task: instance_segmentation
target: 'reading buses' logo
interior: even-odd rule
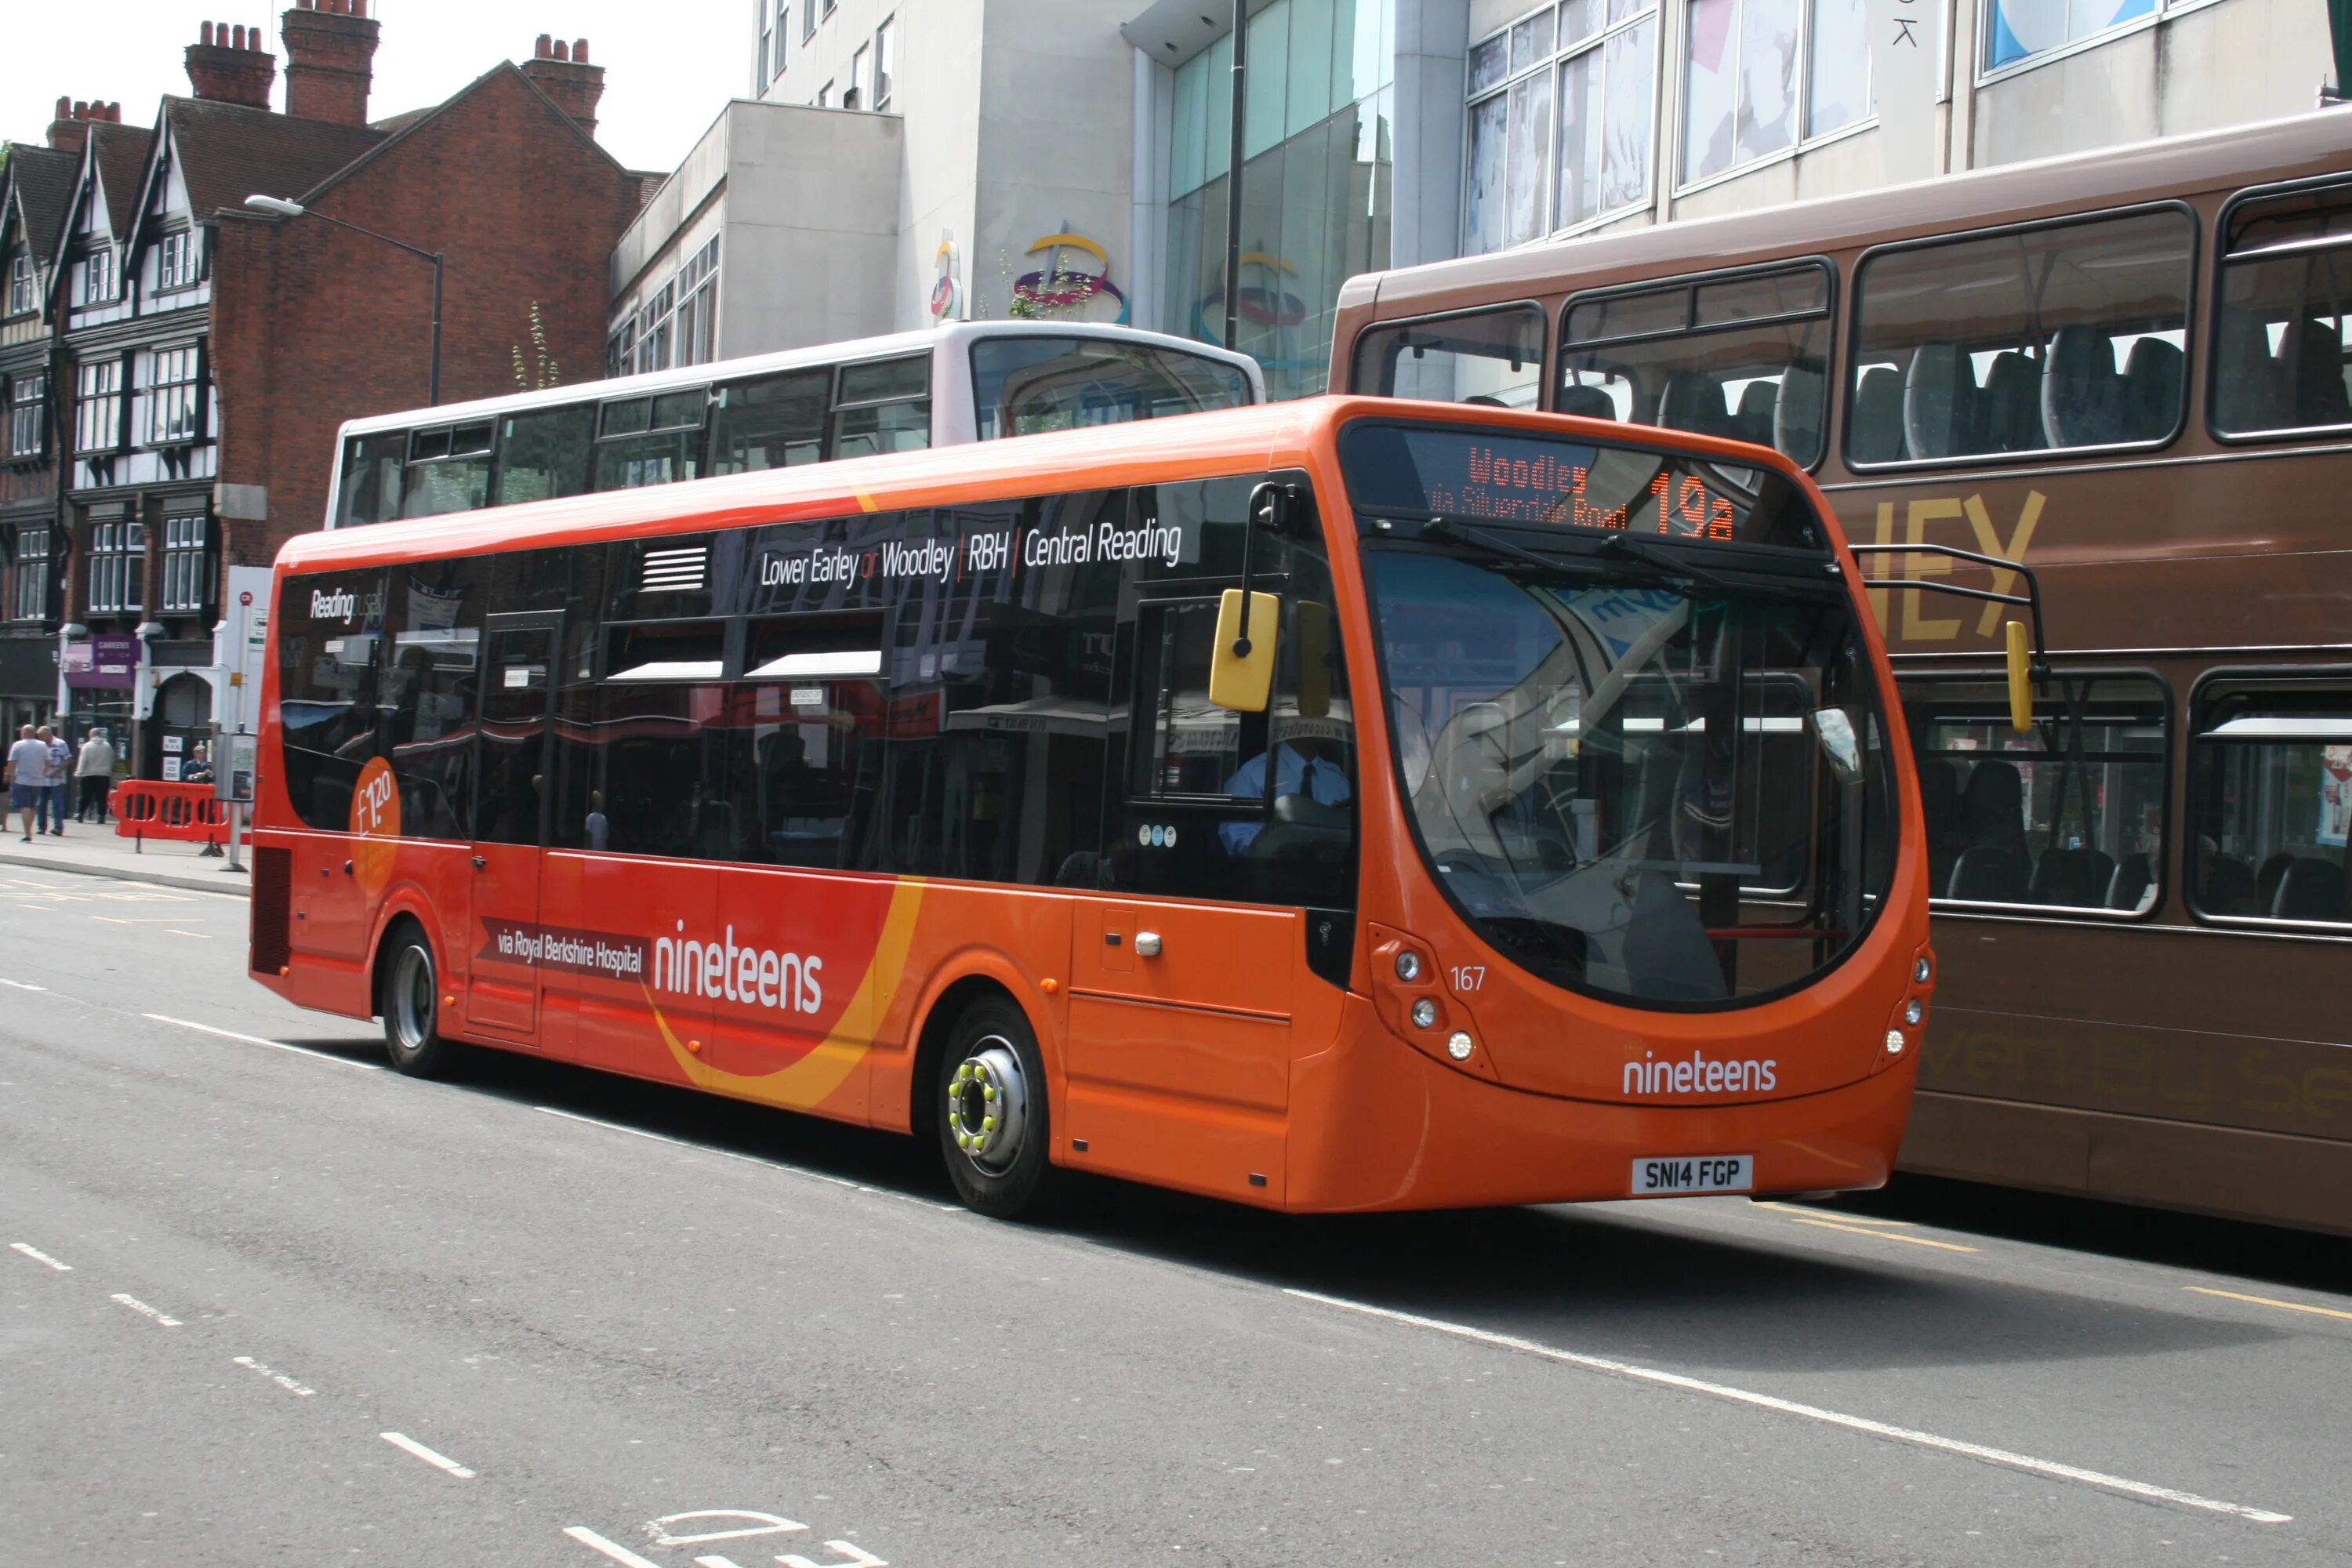
[[[1656,1060],[1645,1052],[1645,1060],[1624,1064],[1622,1092],[1648,1094],[1728,1093],[1773,1090],[1777,1084],[1777,1059],[1710,1059],[1696,1049],[1689,1058],[1680,1060]]]
[[[310,616],[314,621],[326,620],[339,621],[347,625],[353,619],[357,607],[356,597],[347,590],[338,589],[331,592],[314,589],[310,595]]]

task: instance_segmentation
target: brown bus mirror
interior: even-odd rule
[[[1328,715],[1331,699],[1330,663],[1329,659],[1331,620],[1330,607],[1319,602],[1302,600],[1293,607],[1293,629],[1296,639],[1297,701],[1298,716],[1305,719],[1322,719]]]
[[[1279,601],[1276,595],[1230,587],[1222,592],[1214,633],[1207,693],[1212,705],[1237,712],[1264,712],[1268,705],[1275,664]]]
[[[2022,622],[2012,619],[2005,624],[2006,650],[2006,674],[2011,729],[2021,733],[2031,731],[2033,723],[2032,673],[2027,627]]]

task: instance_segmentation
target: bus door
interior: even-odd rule
[[[544,840],[554,665],[561,623],[560,612],[488,616],[470,891],[472,949],[466,1017],[475,1026],[527,1036],[535,1029],[542,976],[536,952],[541,937],[541,847]]]

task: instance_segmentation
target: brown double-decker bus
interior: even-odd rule
[[[1903,1168],[2352,1234],[2352,110],[2337,109],[2242,128],[1354,279],[1342,292],[1329,384],[1336,390],[1502,404],[1665,426],[1775,446],[1813,472],[1856,543],[1936,546],[2021,563],[2038,582],[2048,627],[2031,728],[2012,730],[2002,671],[2004,606],[1907,587],[1875,591],[1921,768],[1941,976]],[[1942,553],[1877,556],[1885,576],[2015,595],[2022,574]]]

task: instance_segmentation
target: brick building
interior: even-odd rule
[[[434,268],[425,260],[325,219],[358,226],[445,258],[440,391],[444,402],[513,390],[519,348],[534,371],[532,309],[562,374],[592,375],[601,360],[607,256],[640,202],[640,184],[593,140],[603,72],[578,46],[541,41],[529,62],[499,64],[441,104],[381,121],[366,117],[379,23],[362,0],[303,0],[280,21],[287,64],[282,112],[269,109],[278,62],[258,29],[205,25],[185,55],[193,95],[163,99],[151,131],[63,110],[48,143],[73,160],[52,229],[39,314],[50,338],[47,436],[57,480],[45,559],[21,547],[38,531],[19,520],[5,610],[55,649],[60,700],[77,730],[104,723],[140,775],[170,777],[204,726],[235,715],[255,723],[232,679],[236,656],[215,634],[243,593],[257,595],[280,542],[324,518],[336,426],[346,418],[427,402]],[[267,216],[245,205],[255,194],[299,204],[304,216]]]

